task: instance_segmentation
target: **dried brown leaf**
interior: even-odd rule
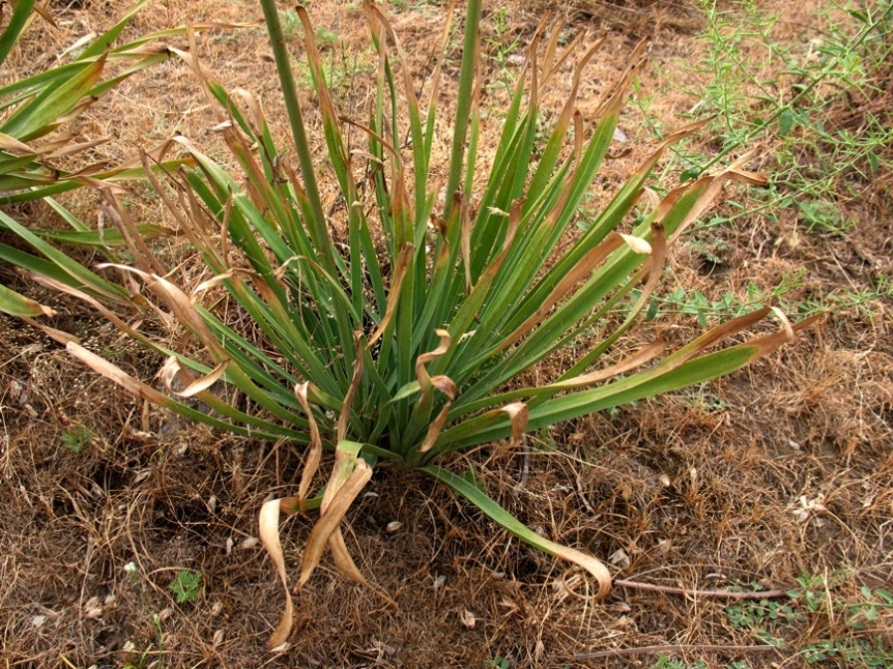
[[[367,344],[367,348],[372,348],[385,331],[395,314],[400,295],[400,290],[412,257],[415,247],[411,244],[405,244],[401,249],[397,261],[394,276],[390,286],[386,307],[385,315],[381,320],[378,327],[370,338]]]
[[[311,532],[306,545],[302,561],[301,574],[295,590],[300,589],[309,579],[319,562],[325,547],[329,542],[330,537],[337,528],[350,506],[372,476],[372,469],[364,459],[356,458],[353,471],[349,477],[334,495]]]
[[[303,468],[297,497],[300,510],[304,513],[306,505],[306,499],[312,480],[318,469],[321,458],[323,446],[320,433],[309,403],[308,396],[310,384],[306,382],[295,386],[294,391],[297,398],[308,419],[310,438],[310,443]]]
[[[280,499],[275,499],[264,503],[261,510],[259,520],[259,536],[275,567],[285,590],[286,600],[286,605],[282,616],[268,643],[271,648],[277,647],[286,641],[293,627],[294,613],[294,607],[291,595],[289,590],[284,558],[279,532]]]

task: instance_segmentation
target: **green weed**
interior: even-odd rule
[[[76,426],[64,431],[61,438],[63,446],[74,453],[79,454],[83,452],[88,447],[95,437],[95,435],[90,429],[83,426]]]
[[[893,131],[881,111],[853,106],[878,96],[879,74],[893,55],[893,42],[889,38],[889,24],[893,6],[890,0],[853,5],[846,11],[847,22],[825,13],[825,22],[814,39],[800,46],[781,42],[772,36],[779,18],[750,1],[739,1],[728,7],[711,0],[699,0],[708,24],[701,36],[707,52],[700,71],[705,84],[676,83],[698,101],[688,116],[700,118],[713,115],[712,127],[720,135],[722,151],[710,157],[694,152],[690,145],[680,144],[666,170],[678,172],[682,181],[693,178],[745,147],[761,142],[773,158],[773,185],[762,203],[745,202],[736,212],[712,218],[693,229],[731,224],[743,217],[791,209],[808,232],[842,235],[854,225],[854,217],[847,213],[847,204],[859,187],[892,166],[884,162],[882,149],[893,141]],[[655,136],[662,137],[666,131],[649,110],[654,94],[638,88],[634,98],[645,119],[646,125]],[[858,127],[846,119],[851,117],[860,119]],[[836,3],[827,3],[827,8],[840,9]]]
[[[492,659],[484,660],[483,665],[484,669],[510,669],[512,663],[507,659],[500,656],[497,656]]]
[[[490,88],[500,88],[510,96],[512,92],[512,87],[516,77],[516,73],[512,67],[512,58],[516,56],[521,44],[520,35],[509,40],[508,35],[510,27],[506,6],[500,6],[496,11],[492,13],[490,18],[496,37],[484,40],[491,54],[489,58],[497,72],[495,81],[490,84]],[[521,59],[523,63],[523,55]]]
[[[174,580],[169,584],[168,589],[174,596],[178,604],[189,603],[196,601],[200,596],[202,588],[202,574],[191,570],[179,570]]]
[[[745,600],[726,607],[726,618],[733,627],[750,631],[760,642],[775,645],[787,651],[796,650],[809,665],[832,660],[844,660],[847,667],[888,667],[893,660],[893,652],[876,632],[883,613],[893,610],[893,596],[887,589],[862,586],[859,590],[859,598],[854,601],[846,599],[839,590],[846,577],[843,573],[826,576],[817,576],[804,573],[797,579],[798,587],[788,593],[788,600]],[[827,626],[827,632],[834,630],[834,634],[823,638],[814,631],[825,628],[822,620],[833,621],[841,620],[841,624]],[[799,640],[808,634],[806,642]]]
[[[665,655],[659,655],[651,666],[651,669],[709,669],[708,665],[702,660],[697,660],[693,663],[689,663],[683,660]]]

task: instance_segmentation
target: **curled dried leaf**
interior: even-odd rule
[[[295,386],[294,391],[297,398],[308,419],[310,435],[310,443],[300,480],[298,495],[298,503],[302,513],[305,509],[307,495],[314,476],[319,466],[323,448],[319,430],[308,400],[308,395],[310,384],[306,382]]]
[[[510,418],[512,426],[512,433],[511,440],[513,444],[518,442],[521,438],[526,430],[528,419],[528,408],[526,404],[521,402],[515,402],[500,408],[499,411],[507,414]]]
[[[182,391],[176,394],[182,397],[186,398],[194,396],[207,390],[223,376],[232,360],[227,359],[218,364],[211,372],[190,384]]]
[[[451,344],[451,337],[448,331],[441,329],[436,329],[435,332],[440,339],[440,344],[433,350],[422,354],[418,356],[415,365],[416,375],[421,385],[424,385],[423,376],[431,382],[425,371],[425,365],[441,357],[448,351]]]
[[[356,458],[354,465],[354,470],[330,501],[312,530],[304,551],[300,577],[295,589],[300,589],[309,579],[321,559],[324,549],[352,503],[372,476],[372,468],[361,458]]]
[[[284,558],[279,532],[280,499],[274,499],[263,504],[260,514],[259,523],[259,533],[261,541],[273,562],[285,590],[286,598],[286,605],[282,616],[268,643],[271,648],[276,648],[286,641],[293,627],[294,613],[294,606],[288,584]]]
[[[442,408],[435,419],[429,426],[425,437],[419,448],[420,453],[427,453],[434,445],[438,436],[442,431],[448,417],[449,410],[452,404],[452,400],[448,400]]]
[[[180,397],[192,397],[206,391],[223,376],[230,362],[226,360],[216,366],[213,370],[197,380],[187,369],[182,366],[176,356],[170,356],[162,367],[158,374],[168,391]],[[175,378],[183,389],[181,390],[175,389],[172,383]]]

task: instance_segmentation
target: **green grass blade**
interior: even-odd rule
[[[116,41],[122,32],[129,24],[132,19],[146,4],[149,0],[141,0],[131,7],[123,16],[118,23],[99,37],[79,55],[78,60],[83,60],[98,57],[105,52],[110,49],[111,45]]]
[[[18,39],[32,13],[36,0],[20,0],[14,6],[13,12],[5,29],[0,37],[0,64],[4,63],[6,58]]]
[[[452,142],[446,189],[444,219],[448,219],[454,202],[453,195],[460,187],[464,171],[464,159],[469,119],[467,112],[471,107],[476,75],[479,63],[481,6],[480,0],[469,0],[466,13],[463,45],[458,94],[456,120],[453,126]]]
[[[0,311],[12,316],[21,317],[27,317],[50,316],[54,314],[53,310],[48,307],[41,305],[37,302],[18,293],[0,283]]]
[[[104,56],[100,58],[84,66],[79,72],[56,87],[48,87],[31,102],[18,109],[0,125],[0,132],[13,136],[23,142],[49,133],[56,127],[60,118],[74,109],[99,79],[106,62]]]
[[[86,287],[95,293],[115,303],[122,304],[130,304],[129,294],[124,288],[107,281],[43,240],[32,232],[1,211],[0,212],[0,224],[17,235],[46,257],[52,264],[67,276],[65,282],[78,287]],[[26,266],[26,259],[19,255],[14,263],[18,266]]]

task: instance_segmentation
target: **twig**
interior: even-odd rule
[[[741,645],[702,645],[666,644],[640,647],[612,649],[594,652],[577,654],[573,655],[575,660],[596,659],[609,657],[666,652],[703,651],[721,652],[725,651],[746,652],[768,652],[778,650],[774,645],[757,645],[753,646]]]
[[[643,583],[629,580],[615,580],[614,585],[621,588],[644,590],[705,599],[734,599],[738,600],[759,599],[774,599],[788,596],[789,590],[780,589],[752,592],[739,592],[723,590],[697,590]]]

